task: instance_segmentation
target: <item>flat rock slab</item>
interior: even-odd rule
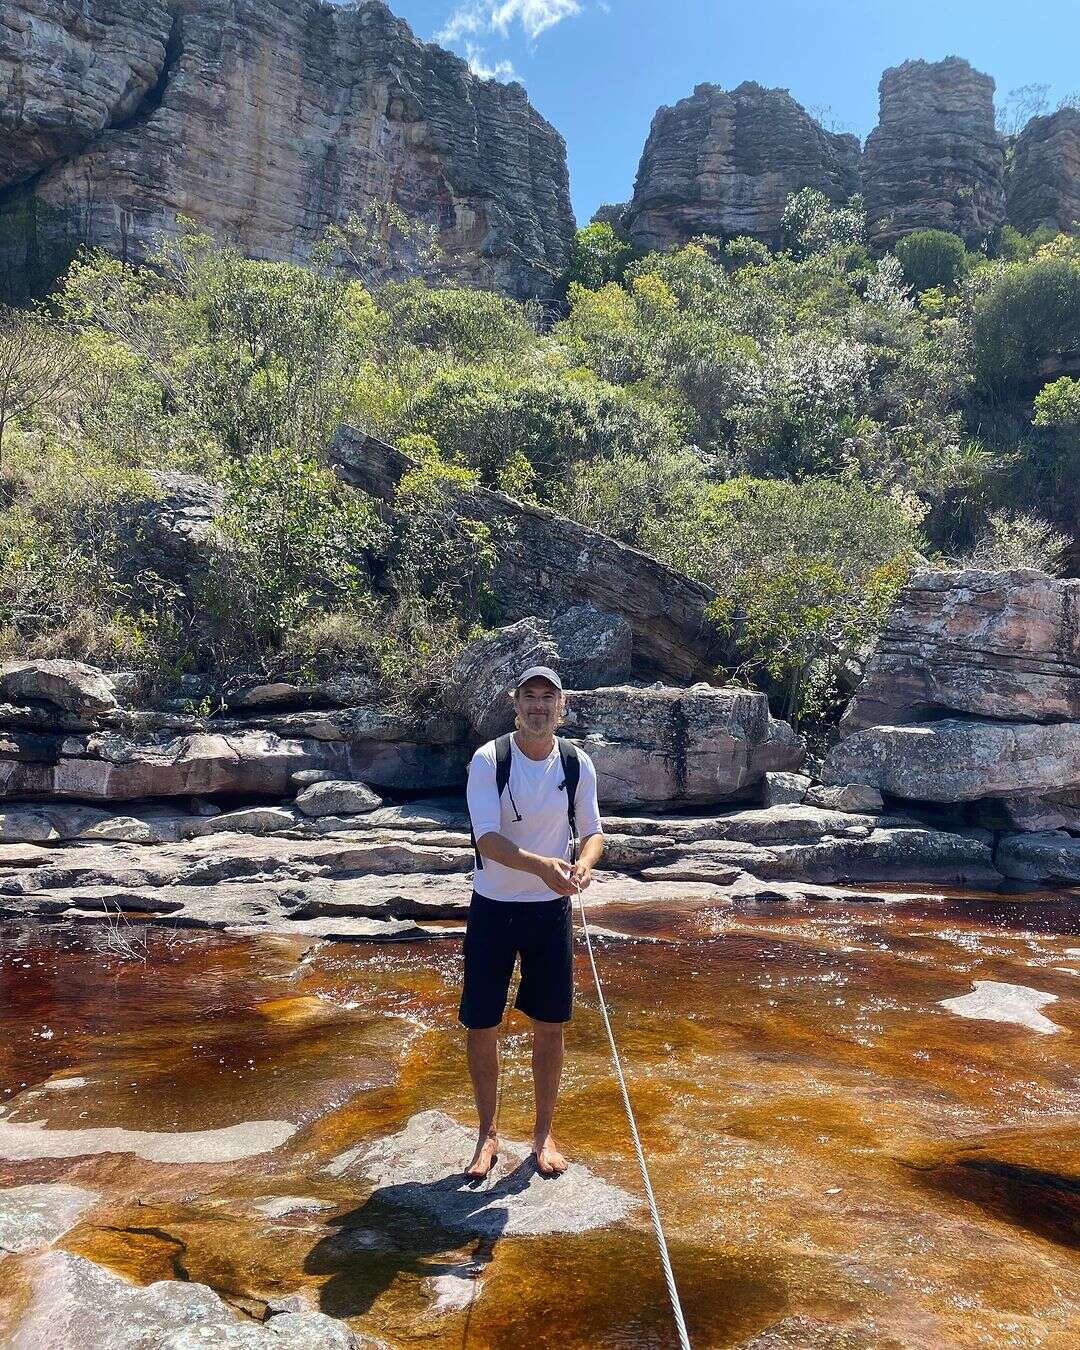
[[[960,1016],[974,1019],[1016,1023],[1044,1035],[1063,1030],[1038,1010],[1046,1004],[1058,1001],[1056,995],[1028,987],[1004,982],[979,980],[973,982],[973,993],[939,1001],[941,1006]]]
[[[296,1131],[297,1125],[286,1121],[252,1121],[217,1129],[183,1132],[136,1131],[117,1127],[103,1127],[79,1129],[48,1129],[42,1120],[20,1123],[0,1119],[0,1157],[10,1160],[76,1157],[108,1153],[132,1153],[150,1161],[169,1163],[213,1163],[235,1161],[267,1152],[284,1144]]]
[[[51,1250],[32,1258],[24,1268],[31,1285],[30,1303],[10,1344],[13,1350],[200,1350],[213,1346],[257,1350],[282,1350],[286,1347],[302,1347],[306,1350],[358,1350],[378,1344],[353,1333],[345,1324],[319,1313],[285,1313],[260,1326],[240,1317],[207,1285],[167,1279],[140,1288],[71,1251]]]
[[[439,1110],[415,1114],[399,1132],[340,1156],[329,1167],[337,1173],[361,1174],[375,1184],[380,1206],[420,1214],[452,1232],[484,1238],[582,1232],[616,1223],[631,1213],[640,1202],[634,1195],[594,1175],[582,1164],[574,1163],[558,1178],[545,1178],[536,1171],[528,1146],[503,1140],[494,1178],[477,1187],[462,1174],[475,1145],[475,1129],[461,1124]]]
[[[0,1252],[16,1253],[33,1251],[48,1245],[75,1225],[83,1214],[97,1202],[99,1196],[97,1192],[66,1184],[31,1184],[0,1189]]]

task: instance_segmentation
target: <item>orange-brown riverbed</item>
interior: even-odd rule
[[[603,912],[603,926],[664,941],[602,943],[597,952],[695,1346],[843,1347],[1075,1347],[1080,1323],[1080,920],[1076,896],[1014,899],[937,894],[912,902]],[[315,1306],[397,1346],[660,1347],[675,1343],[646,1211],[590,1232],[466,1241],[408,1215],[381,1214],[364,1179],[324,1170],[344,1149],[401,1129],[415,1113],[437,1108],[465,1123],[473,1119],[456,1013],[460,942],[316,946],[281,938],[244,939],[156,930],[146,964],[93,951],[86,931],[10,924],[0,930],[4,1037],[0,1046],[0,1146],[32,1120],[50,1131],[194,1132],[265,1120],[297,1126],[285,1141],[236,1162],[171,1162],[115,1151],[60,1157],[0,1157],[0,1185],[62,1180],[99,1191],[106,1200],[59,1242],[143,1284],[169,1276],[206,1282],[240,1310],[259,1318],[268,1299],[299,1291]],[[557,1136],[597,1176],[639,1194],[639,1181],[582,949]],[[505,1052],[502,1129],[512,1140],[529,1138],[528,1040],[515,1014]],[[1019,1022],[967,1017],[940,1002],[970,994],[975,980],[1056,996],[1010,1004]],[[383,1224],[386,1240],[366,1246],[339,1240],[365,1216]],[[466,1270],[465,1296],[440,1297],[440,1273]],[[308,1207],[273,1214],[274,1197],[304,1197]]]

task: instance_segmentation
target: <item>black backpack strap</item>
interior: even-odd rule
[[[512,756],[511,747],[511,733],[498,737],[495,741],[495,756],[496,760],[495,777],[497,792],[500,799],[509,782]],[[483,860],[477,848],[475,836],[470,820],[470,832],[475,860],[475,866],[478,870],[483,868]]]
[[[576,795],[580,777],[581,763],[576,746],[561,737],[557,739],[564,778],[564,784],[567,796],[567,811],[572,847],[572,859],[576,861],[577,851]]]

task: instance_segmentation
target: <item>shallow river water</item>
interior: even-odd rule
[[[826,1347],[1073,1347],[1080,1342],[1080,929],[1076,895],[1016,899],[939,893],[885,903],[603,909],[603,926],[652,941],[601,941],[598,956],[694,1345]],[[437,1108],[465,1124],[474,1119],[456,1014],[460,940],[374,946],[153,931],[145,964],[94,950],[87,930],[7,925],[0,929],[3,1036],[0,1046],[0,1186],[61,1179],[102,1192],[106,1200],[59,1243],[143,1284],[169,1276],[207,1282],[239,1310],[260,1318],[267,1300],[301,1290],[315,1306],[395,1345],[500,1347],[657,1347],[675,1344],[646,1210],[592,1231],[465,1241],[435,1224],[382,1211],[387,1240],[370,1247],[346,1239],[378,1210],[369,1181],[326,1166],[356,1144],[398,1131],[417,1113]],[[640,1184],[582,948],[556,1136],[594,1174],[639,1196]],[[296,1127],[244,1159],[205,1162],[157,1160],[114,1148],[84,1156],[27,1156],[24,1125],[38,1121],[45,1155],[71,1131],[193,1132],[270,1120]],[[504,1046],[502,1133],[529,1138],[531,1095],[526,1027],[515,1013]],[[1013,1020],[963,1016],[974,981],[991,981],[983,1009]],[[274,1197],[305,1197],[306,1206],[278,1213]]]

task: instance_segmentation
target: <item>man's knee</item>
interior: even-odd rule
[[[467,1041],[468,1047],[480,1050],[488,1049],[497,1045],[501,1025],[495,1025],[490,1027],[474,1028],[466,1028]]]
[[[533,1018],[532,1023],[533,1036],[535,1040],[548,1043],[562,1041],[565,1023],[559,1022],[548,1022]]]

